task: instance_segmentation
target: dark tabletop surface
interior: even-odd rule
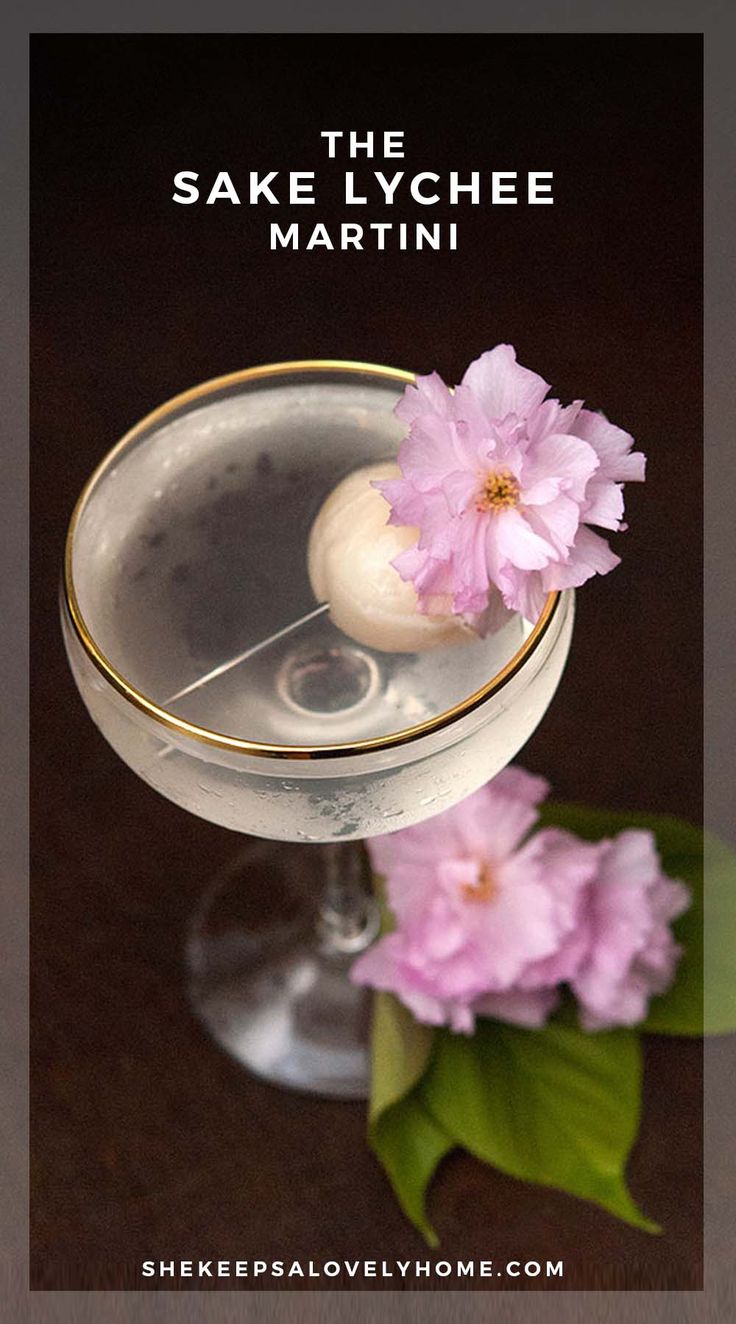
[[[142,1258],[428,1258],[424,1243],[402,1217],[365,1142],[365,1108],[282,1093],[247,1076],[208,1041],[183,999],[181,951],[186,920],[208,877],[239,846],[236,838],[157,797],[115,756],[89,720],[68,673],[57,626],[58,575],[65,524],[83,479],[116,438],[154,405],[198,381],[248,364],[304,357],[362,359],[440,373],[453,382],[481,350],[505,339],[567,399],[580,395],[632,432],[649,457],[649,482],[627,495],[631,530],[615,542],[624,564],[581,592],[572,655],[558,695],[519,761],[550,778],[557,796],[610,806],[701,816],[701,382],[699,49],[694,37],[406,37],[397,38],[36,38],[34,127],[32,468],[34,493],[33,666],[33,1278],[36,1287],[139,1287]],[[566,1287],[693,1287],[700,1281],[701,1049],[697,1042],[648,1040],[641,1134],[629,1165],[632,1193],[665,1233],[651,1238],[574,1199],[513,1181],[458,1154],[439,1173],[430,1203],[444,1258],[564,1258]],[[329,128],[405,128],[408,169],[554,169],[555,206],[441,210],[428,219],[458,219],[458,253],[268,253],[266,215],[244,208],[175,207],[169,200],[175,170],[314,169],[326,175],[318,131]],[[313,219],[342,218],[329,185]]]

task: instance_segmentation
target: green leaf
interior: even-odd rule
[[[420,1088],[422,1099],[443,1130],[468,1151],[513,1177],[551,1186],[592,1201],[626,1221],[651,1233],[660,1229],[639,1211],[625,1185],[625,1166],[638,1130],[642,1065],[638,1034],[626,1029],[590,1034],[556,1021],[541,1029],[528,1030],[492,1021],[479,1021],[472,1039],[443,1031],[438,1034],[430,1064]]]
[[[425,1107],[418,1092],[414,1091],[372,1123],[369,1134],[370,1144],[388,1176],[402,1210],[431,1246],[438,1245],[438,1238],[426,1215],[426,1192],[431,1179],[441,1159],[456,1145],[455,1141]]]
[[[437,1237],[427,1218],[425,1202],[427,1187],[441,1159],[455,1145],[455,1141],[429,1113],[420,1097],[419,1086],[430,1058],[434,1039],[434,1030],[416,1021],[402,1004],[390,994],[380,992],[374,995],[373,1010],[371,1094],[369,1110],[369,1143],[387,1173],[401,1208],[432,1246],[437,1244]]]
[[[736,1030],[736,983],[733,972],[733,952],[736,941],[736,855],[724,842],[692,825],[670,816],[592,808],[585,805],[550,803],[542,808],[542,824],[562,827],[592,841],[611,836],[628,827],[647,828],[654,833],[665,873],[688,884],[693,898],[691,907],[674,922],[674,931],[683,951],[672,988],[666,994],[652,1000],[648,1017],[641,1028],[653,1032],[680,1035],[718,1034]],[[704,972],[704,945],[708,954]]]
[[[377,992],[373,999],[371,1092],[369,1110],[369,1121],[373,1124],[389,1109],[409,1094],[421,1078],[429,1061],[434,1035],[432,1028],[415,1020],[407,1008],[390,993]]]

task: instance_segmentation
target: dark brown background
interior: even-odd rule
[[[85,476],[117,437],[149,408],[196,381],[253,363],[301,357],[367,358],[457,379],[469,360],[501,339],[514,343],[523,362],[543,373],[563,400],[580,395],[632,432],[649,457],[649,482],[627,494],[631,531],[615,540],[624,565],[581,591],[572,657],[557,699],[522,755],[524,765],[549,777],[558,796],[701,817],[701,45],[699,36],[233,37],[34,37],[32,287],[34,551],[32,1262],[35,1287],[139,1287],[142,1258],[427,1258],[424,1243],[404,1221],[364,1141],[365,1109],[280,1093],[245,1076],[193,1024],[182,995],[181,948],[185,921],[208,875],[238,847],[235,838],[157,797],[118,760],[90,723],[67,672],[57,626],[56,595],[65,522]],[[564,1258],[567,1276],[543,1287],[698,1287],[701,1261],[701,1048],[696,1042],[648,1040],[644,1116],[629,1173],[634,1194],[666,1233],[653,1239],[572,1198],[514,1182],[458,1154],[446,1162],[433,1189],[432,1210],[445,1258]],[[342,209],[338,181],[345,167],[367,172],[383,163],[327,162],[319,130],[405,128],[406,170],[553,169],[554,207]],[[266,235],[271,220],[458,220],[458,253],[269,253]],[[170,202],[173,174],[183,168],[245,180],[248,169],[316,169],[318,203],[314,208],[179,207]],[[421,1278],[411,1288],[469,1284]]]

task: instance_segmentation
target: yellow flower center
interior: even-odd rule
[[[461,885],[461,893],[464,899],[476,903],[488,903],[496,893],[496,884],[489,865],[482,863],[478,878],[474,883],[465,883]]]
[[[485,477],[482,488],[478,495],[477,502],[477,508],[479,512],[486,512],[497,513],[504,509],[511,508],[518,504],[520,496],[520,488],[517,479],[508,469],[490,471]]]

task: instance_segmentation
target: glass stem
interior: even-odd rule
[[[377,935],[380,927],[379,906],[371,891],[369,867],[366,854],[361,842],[351,841],[343,843],[327,843],[319,847],[322,853],[324,872],[324,887],[319,911],[318,930],[322,952],[330,955],[355,955],[367,948]]]

